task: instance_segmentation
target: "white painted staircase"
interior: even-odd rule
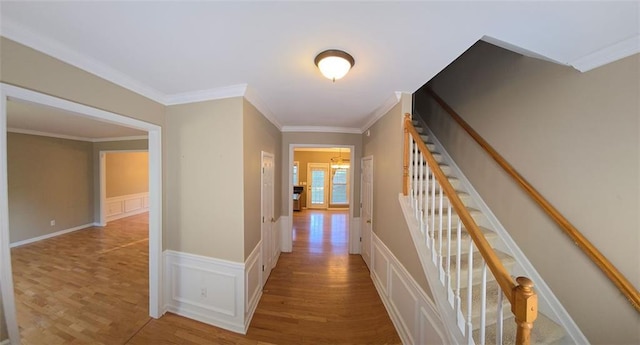
[[[418,144],[409,135],[409,190],[407,196],[401,195],[400,202],[442,320],[448,332],[448,342],[462,344],[515,344],[516,324],[510,305],[460,219],[454,210],[438,181],[434,180],[433,167],[429,167],[419,150]],[[531,344],[587,344],[588,341],[510,237],[437,140],[422,122],[414,117],[412,123],[431,154],[495,253],[514,280],[516,276],[527,276],[534,282],[539,303],[537,319],[534,323],[531,339]]]

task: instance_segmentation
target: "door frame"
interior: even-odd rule
[[[364,174],[363,164],[365,160],[370,160],[372,165],[372,169],[371,173],[372,179],[372,184],[370,194],[370,198],[371,208],[370,212],[371,222],[373,221],[373,178],[374,174],[373,169],[374,158],[372,154],[361,159],[361,172],[360,191],[361,209],[360,213],[361,217],[361,236],[364,237],[365,229],[366,224],[367,220],[363,216],[363,211],[362,211],[364,204],[362,196],[364,192],[363,184]],[[369,241],[369,250],[368,252],[369,256],[368,258],[369,262],[365,261],[368,265],[371,272],[373,272],[372,268],[373,266],[373,254],[372,256],[373,248],[373,222],[370,226]],[[360,242],[361,248],[361,256],[364,258],[362,247],[364,245],[364,241]]]
[[[328,209],[330,204],[329,195],[329,191],[330,185],[329,181],[330,175],[330,165],[327,163],[319,163],[311,162],[307,164],[307,186],[306,208],[311,209],[315,208],[318,209]],[[323,193],[324,191],[324,201],[323,206],[326,205],[326,207],[312,207],[312,198],[310,193],[310,189],[311,171],[315,168],[325,169],[325,177],[323,182],[324,186]]]
[[[271,242],[274,238],[273,233],[275,230],[274,216],[275,196],[275,174],[271,174],[271,191],[272,215],[265,215],[264,212],[265,199],[264,190],[264,178],[265,176],[264,171],[260,174],[261,202],[261,256],[260,260],[261,264],[260,275],[260,287],[263,288],[273,267],[273,257],[276,255],[272,251],[274,247]],[[271,158],[273,172],[275,172],[275,155],[261,150],[261,161],[260,168],[264,169],[264,162],[266,157]],[[271,231],[265,238],[265,224],[270,224]],[[269,261],[265,263],[265,255]],[[267,273],[267,277],[263,276]]]
[[[106,154],[113,153],[122,153],[149,152],[148,150],[138,149],[134,149],[130,150],[100,150],[99,153],[99,199],[99,206],[98,204],[99,209],[98,222],[99,226],[106,226],[107,224],[106,207],[107,209],[106,200]]]
[[[154,318],[158,318],[164,314],[163,292],[162,233],[162,142],[161,135],[162,130],[160,126],[48,95],[0,82],[0,278],[2,282],[1,291],[5,318],[11,344],[21,344],[16,312],[16,308],[12,273],[9,232],[8,212],[7,147],[7,103],[9,99],[30,103],[34,103],[69,111],[89,118],[141,130],[148,132],[149,171],[149,315]]]
[[[343,144],[312,144],[290,143],[286,174],[287,178],[287,193],[282,196],[288,198],[288,214],[287,223],[283,229],[282,236],[281,250],[284,252],[291,252],[293,247],[292,245],[293,231],[293,197],[292,199],[293,187],[292,174],[295,148],[349,148],[350,152],[351,172],[354,171],[353,165],[355,164],[355,145]],[[359,254],[360,249],[359,238],[359,232],[355,231],[354,209],[357,205],[354,205],[354,177],[355,173],[350,173],[349,180],[349,224],[347,238],[348,236],[348,246],[350,254]]]

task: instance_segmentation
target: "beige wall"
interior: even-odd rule
[[[636,287],[640,287],[640,242],[639,223],[640,157],[639,136],[640,54],[584,73],[569,68],[517,55],[481,42],[433,80],[433,88],[534,186],[553,204],[628,277]],[[590,340],[593,344],[640,344],[640,316],[596,267],[478,148],[442,111],[431,111],[427,122],[448,151]],[[424,114],[435,107],[426,104],[417,109]]]
[[[9,214],[10,242],[16,242],[87,224],[93,223],[93,179],[92,144],[88,142],[12,133],[7,133]],[[50,226],[50,220],[55,220],[55,226]]]
[[[289,201],[292,193],[289,189],[289,179],[291,174],[289,166],[289,148],[290,144],[333,145],[354,145],[354,161],[352,165],[352,171],[355,177],[353,201],[355,206],[360,204],[360,185],[359,181],[360,171],[360,161],[362,157],[362,135],[358,134],[332,133],[284,132],[282,135],[282,154],[283,158],[282,165],[282,196],[282,215],[289,216]],[[360,207],[353,207],[353,217],[360,217]]]
[[[105,158],[106,162],[105,171],[106,169],[106,196],[107,198],[148,192],[148,152],[121,152],[119,153],[107,153]]]
[[[169,106],[167,110],[166,127],[167,142],[172,143],[166,146],[167,161],[165,178],[167,187],[167,226],[164,231],[168,249],[244,263],[243,163],[243,97],[232,98],[181,105]]]
[[[93,164],[95,172],[93,181],[94,195],[94,221],[99,223],[100,209],[99,191],[100,185],[99,167],[100,151],[115,151],[138,150],[148,150],[148,140],[144,139],[138,140],[127,140],[119,141],[99,142],[93,143]]]
[[[403,94],[402,101],[395,106],[369,129],[370,136],[363,135],[364,156],[373,156],[373,231],[390,250],[429,296],[431,296],[427,281],[399,203],[398,196],[402,192],[403,158],[403,123],[404,113],[409,112],[411,108],[407,101],[411,99],[411,95]]]
[[[304,183],[305,188],[301,198],[301,206],[306,207],[308,189],[307,189],[309,182],[307,177],[308,169],[308,163],[324,163],[331,164],[331,158],[339,157],[339,152],[327,152],[305,151],[296,151],[294,154],[294,161],[299,161],[299,182],[300,184]],[[345,148],[341,152],[343,160],[350,160],[350,150]],[[359,176],[354,176],[354,183],[359,185]],[[331,205],[330,203],[329,207],[348,207],[348,205]],[[352,173],[351,168],[349,172]]]
[[[163,125],[165,106],[73,66],[15,42],[2,37],[0,41],[0,81],[9,84],[29,89],[90,106],[159,125]]]
[[[282,170],[281,157],[282,133],[270,122],[248,101],[244,99],[243,104],[243,147],[244,163],[243,167],[244,185],[244,259],[249,256],[261,239],[261,197],[262,189],[260,184],[261,180],[261,151],[274,154],[274,219],[279,220],[281,212]]]

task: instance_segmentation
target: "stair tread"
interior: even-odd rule
[[[498,303],[498,295],[501,291],[497,281],[493,280],[487,282],[486,289],[486,325],[496,324],[496,315]],[[481,307],[482,289],[481,284],[472,285],[472,311],[471,315],[473,319],[473,326],[480,327]],[[468,307],[467,300],[468,287],[460,289],[461,307],[462,313],[466,316],[468,311],[467,308]],[[511,315],[510,306],[506,297],[502,301],[503,316],[507,317]]]
[[[511,256],[505,253],[498,250],[494,249],[494,251],[499,260],[503,263],[504,266],[508,266],[515,263],[515,259]],[[476,251],[473,254],[473,260],[472,265],[474,271],[481,270],[483,261],[480,253]],[[461,256],[461,270],[466,270],[468,266],[468,253],[463,253]],[[455,272],[456,266],[456,257],[452,256],[450,260],[451,261],[450,266],[452,272]],[[487,277],[491,276],[490,272],[487,268]]]
[[[531,333],[531,344],[553,344],[564,337],[565,333],[562,327],[542,313],[538,313],[538,317],[534,323],[533,329]],[[503,344],[515,344],[516,328],[515,318],[511,317],[505,319],[503,325]],[[496,328],[494,324],[493,326],[488,326],[485,331],[485,344],[488,345],[495,344],[496,332]],[[473,338],[479,343],[478,338],[479,340],[480,330],[475,330],[473,333]]]

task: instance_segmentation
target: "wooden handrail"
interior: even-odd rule
[[[485,150],[527,193],[560,227],[572,240],[601,270],[618,288],[629,301],[636,311],[640,313],[640,294],[624,275],[574,226],[552,205],[525,179],[487,142],[440,97],[431,89],[427,87],[427,93],[434,98],[439,105]]]
[[[405,130],[413,138],[426,161],[436,179],[440,184],[448,198],[456,213],[464,225],[467,231],[473,240],[495,278],[508,300],[513,304],[514,300],[513,289],[516,287],[511,276],[497,256],[495,252],[482,233],[482,232],[461,200],[453,187],[415,128],[411,122],[410,115],[406,113],[404,123]],[[408,166],[407,162],[404,166]]]

